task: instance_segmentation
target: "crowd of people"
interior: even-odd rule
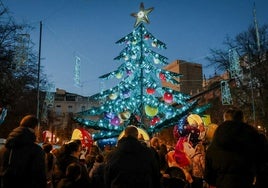
[[[107,146],[102,150],[96,145],[92,145],[85,155],[82,145],[81,140],[72,140],[57,149],[53,147],[51,143],[43,143],[42,148],[36,143],[35,128],[37,127],[38,121],[34,115],[27,115],[21,120],[20,125],[11,132],[7,138],[5,146],[0,151],[0,188],[22,187],[35,188],[216,188],[235,188],[239,187],[248,188],[268,188],[268,143],[267,138],[253,127],[244,122],[243,111],[236,109],[230,109],[224,113],[224,122],[218,126],[210,143],[205,142],[201,140],[193,145],[194,150],[191,155],[185,156],[182,160],[178,154],[176,156],[177,146],[170,146],[165,143],[158,137],[152,137],[148,143],[142,140],[136,125],[129,125],[124,131],[124,136],[118,140],[117,144],[113,147]],[[185,165],[181,165],[180,161],[184,162]]]

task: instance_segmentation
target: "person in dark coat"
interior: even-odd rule
[[[76,163],[72,163],[68,165],[66,169],[66,176],[59,181],[56,188],[80,188],[80,185],[79,180],[81,177],[81,165],[80,165]]]
[[[261,138],[259,134],[255,128],[241,121],[241,120],[229,120],[224,122],[219,126],[215,132],[212,142],[208,148],[206,152],[205,163],[205,179],[208,184],[214,186],[218,188],[235,188],[239,187],[248,188],[252,188],[258,171],[263,162],[260,156],[262,155],[264,146]]]
[[[45,188],[46,186],[45,158],[45,154],[43,150],[39,145],[35,143],[36,141],[35,129],[38,125],[38,121],[36,117],[32,115],[27,115],[20,121],[20,126],[14,129],[9,135],[6,141],[5,147],[2,148],[0,152],[0,171],[2,179],[1,183],[3,188],[27,187],[28,188]]]
[[[258,168],[258,170],[256,178],[255,188],[264,188],[268,187],[268,140],[266,136],[264,134],[260,134],[262,141],[264,144],[263,150],[264,150],[260,157],[260,160],[265,162]]]
[[[68,165],[74,163],[80,166],[81,170],[81,177],[77,180],[76,185],[80,185],[77,187],[82,188],[86,188],[90,187],[90,181],[87,170],[84,164],[81,164],[79,158],[81,151],[82,147],[81,142],[80,140],[74,140],[62,146],[61,150],[57,158],[57,162],[54,169],[53,170],[53,176],[52,174],[53,184],[56,188],[61,179],[66,178],[66,172]]]
[[[104,177],[105,181],[105,186],[108,188],[145,188],[159,188],[160,184],[159,168],[158,167],[157,162],[153,155],[152,151],[138,140],[138,130],[135,126],[131,126],[126,127],[124,135],[118,142],[117,147],[111,152],[107,158]]]

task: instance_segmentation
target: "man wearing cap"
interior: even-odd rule
[[[36,141],[35,129],[38,124],[38,119],[32,115],[28,115],[23,117],[20,123],[19,127],[12,130],[7,139],[4,147],[0,151],[0,167],[1,187],[6,188],[12,187],[42,188],[46,188],[45,159],[45,154],[41,147],[35,143]]]
[[[107,188],[138,188],[158,188],[160,185],[160,181],[159,170],[156,159],[154,157],[152,151],[138,140],[138,130],[135,126],[131,125],[126,128],[124,133],[124,137],[119,140],[117,146],[107,157],[107,161],[105,169],[105,184]]]

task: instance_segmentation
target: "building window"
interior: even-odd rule
[[[70,112],[68,113],[73,112],[73,106],[69,105],[68,108],[68,112]]]
[[[63,95],[55,95],[55,101],[64,101],[65,100],[65,96]]]
[[[61,115],[62,112],[61,105],[56,105],[55,111],[57,116]]]
[[[76,100],[76,96],[74,95],[66,95],[66,101],[75,101]]]
[[[81,109],[81,111],[85,111],[85,106],[82,106]]]

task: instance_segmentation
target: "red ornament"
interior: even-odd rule
[[[166,79],[165,74],[161,73],[159,73],[159,78],[163,81],[167,80]]]
[[[146,91],[148,94],[154,94],[155,93],[155,89],[153,88],[147,88]]]
[[[173,101],[173,95],[171,93],[167,92],[165,93],[164,94],[164,101],[167,103],[172,103]]]
[[[151,37],[149,35],[145,35],[144,38],[146,40],[147,40]]]
[[[157,116],[154,116],[151,120],[150,125],[151,123],[151,127],[152,126],[159,122],[160,120],[161,119]]]

